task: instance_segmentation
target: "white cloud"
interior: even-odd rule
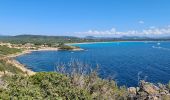
[[[137,23],[141,24],[144,24],[144,21],[141,20]]]
[[[113,28],[109,30],[101,31],[94,30],[90,30],[86,32],[76,32],[80,35],[81,33],[81,35],[85,35],[88,36],[86,35],[99,36],[107,36],[105,37],[109,36],[113,36],[117,37],[124,36],[152,36],[150,37],[155,36],[170,36],[170,27],[168,26],[162,28],[158,28],[151,26],[153,27],[151,27],[147,29],[145,29],[141,31],[134,30],[130,30],[125,32],[117,31],[116,28]]]

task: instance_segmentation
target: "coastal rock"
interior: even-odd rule
[[[158,96],[150,96],[149,95],[148,100],[163,100]]]
[[[153,84],[148,82],[142,81],[141,81],[140,85],[140,89],[142,89],[142,90],[150,95],[154,95],[159,93],[159,88]]]
[[[138,87],[136,87],[137,92],[141,89]]]
[[[129,87],[128,90],[129,95],[128,96],[129,100],[170,100],[170,92],[169,88],[165,85],[161,84],[155,84],[143,81],[140,81],[139,87]]]
[[[136,94],[137,93],[137,89],[134,87],[129,87],[128,90],[129,93],[132,94]]]
[[[133,87],[129,87],[128,90],[129,95],[128,99],[131,100],[135,100],[137,92],[137,88]]]
[[[136,96],[137,100],[142,100],[143,100],[147,99],[148,95],[146,92],[140,90],[139,93],[138,91]],[[133,99],[135,100],[136,99]]]

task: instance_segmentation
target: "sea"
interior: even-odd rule
[[[149,82],[158,83],[162,83],[166,84],[169,82],[170,78],[170,42],[150,41],[151,42],[146,41],[138,42],[132,42],[128,41],[130,42],[110,42],[88,43],[83,43],[71,44],[69,45],[80,46],[78,47],[85,49],[81,51],[35,51],[29,54],[25,54],[17,57],[15,59],[26,66],[28,68],[36,72],[45,72],[56,71],[56,69],[59,65],[63,65],[68,66],[66,65],[71,63],[69,62],[75,61],[79,62],[93,69],[99,69],[97,70],[99,77],[100,77],[104,79],[112,79],[116,81],[119,86],[120,86],[124,85],[129,87],[132,86],[137,86],[140,80],[144,80]]]

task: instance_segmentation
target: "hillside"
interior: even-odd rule
[[[6,46],[0,46],[0,55],[6,55],[18,53],[22,51],[22,50],[14,48],[10,48]]]
[[[89,39],[84,39],[75,37],[67,36],[50,36],[34,35],[19,35],[17,36],[12,36],[0,37],[0,41],[8,42],[17,44],[18,43],[23,43],[21,44],[29,43],[38,44],[36,45],[41,44],[53,44],[62,42],[66,43],[81,42],[88,42],[93,40]]]
[[[21,75],[25,75],[27,74],[26,69],[25,67],[13,59],[14,58],[9,57],[9,56],[17,54],[22,53],[22,50],[21,49],[11,48],[10,48],[6,46],[0,46],[0,77],[6,75],[11,75],[9,76],[17,74]]]
[[[53,45],[57,43],[74,43],[91,42],[101,42],[118,41],[169,41],[170,39],[170,38],[166,37],[167,38],[156,38],[140,37],[130,37],[124,36],[119,38],[111,37],[98,37],[88,36],[83,38],[70,36],[51,36],[35,35],[18,35],[16,36],[0,36],[0,41],[13,43],[15,44],[19,44],[17,43],[21,44],[32,43],[38,45],[46,44],[51,45]]]

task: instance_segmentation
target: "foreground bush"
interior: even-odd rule
[[[125,88],[121,88],[119,89],[116,85],[114,81],[108,81],[100,79],[98,78],[94,83],[94,80],[87,77],[83,79],[85,83],[83,84],[81,88],[79,84],[75,84],[76,81],[62,74],[60,74],[53,72],[43,72],[39,73],[35,74],[37,75],[25,77],[16,75],[12,77],[5,77],[4,79],[6,83],[2,88],[2,84],[1,83],[0,94],[0,99],[7,100],[11,99],[16,100],[21,99],[19,100],[27,99],[25,100],[35,99],[44,100],[42,99],[57,100],[59,99],[64,100],[81,100],[104,99],[108,100],[109,99],[124,100],[126,96],[126,90]]]
[[[70,62],[69,66],[59,65],[61,66],[56,68],[55,72],[39,72],[32,76],[25,76],[22,74],[13,74],[12,76],[8,76],[8,74],[0,78],[0,100],[54,100],[170,100],[170,83],[166,85],[160,84],[155,84],[143,81],[143,80],[139,82],[139,87],[131,87],[127,88],[124,86],[121,87],[117,86],[116,82],[112,80],[107,80],[99,78],[97,74],[97,70],[92,70],[87,67],[83,64],[75,62]],[[68,67],[71,66],[73,67]]]
[[[67,77],[61,74],[59,74],[50,72],[48,73],[38,73],[35,75],[30,77],[14,76],[12,78],[8,79],[10,77],[6,77],[7,81],[8,84],[7,84],[6,88],[1,88],[0,94],[0,98],[4,100],[14,99],[18,100],[18,99],[22,100],[29,99],[27,100],[34,99],[42,99],[40,100],[47,99],[51,100],[66,99],[84,99],[88,100],[90,99],[90,95],[85,90],[74,88],[70,83],[70,79]]]

